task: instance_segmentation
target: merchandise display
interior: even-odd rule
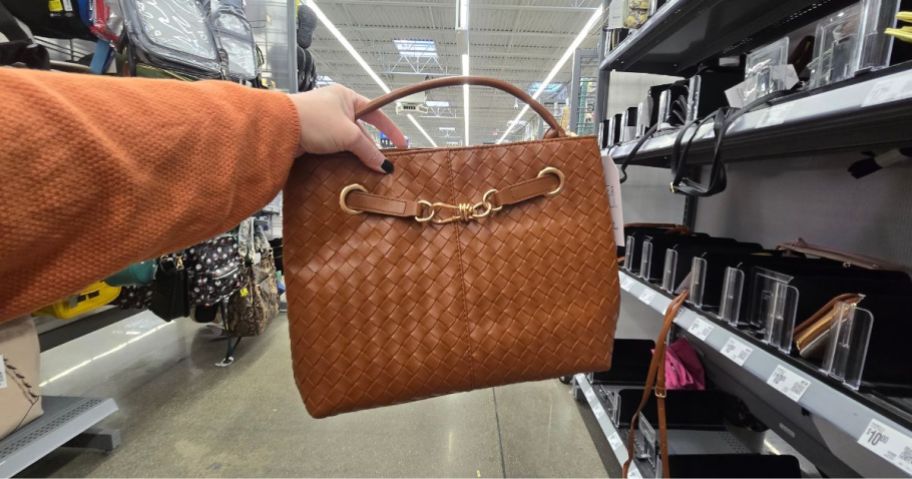
[[[328,477],[912,477],[912,363],[901,355],[911,334],[912,228],[912,0],[627,0],[422,2],[413,0],[0,0],[0,78],[6,121],[0,149],[0,280],[0,477]],[[225,454],[226,439],[238,433],[252,449]]]

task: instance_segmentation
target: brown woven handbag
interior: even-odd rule
[[[618,270],[606,187],[596,140],[591,137],[568,137],[548,110],[519,89],[501,81],[480,77],[445,77],[397,90],[371,101],[357,116],[365,115],[414,92],[467,83],[501,89],[528,103],[551,127],[544,140],[501,145],[386,151],[396,172],[386,176],[366,170],[350,153],[299,158],[286,185],[284,204],[284,242],[294,376],[310,415],[319,417],[485,387],[609,368],[619,304]]]

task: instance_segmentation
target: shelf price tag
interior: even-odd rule
[[[720,352],[739,366],[743,366],[753,351],[753,348],[741,341],[733,337],[730,337],[723,346]]]
[[[624,450],[623,442],[617,432],[611,434],[607,438],[611,448],[615,451],[620,450]]]
[[[876,82],[866,96],[861,105],[862,107],[866,107],[883,103],[901,100],[912,97],[912,79],[905,75],[893,76],[882,79]]]
[[[633,281],[629,276],[625,275],[621,275],[620,278],[620,285],[623,290],[629,290],[631,285]]]
[[[797,403],[810,386],[810,381],[802,377],[793,371],[781,365],[778,365],[768,379],[766,383],[776,389]]]
[[[688,332],[692,334],[696,337],[702,341],[705,341],[712,332],[714,330],[715,326],[699,317],[696,317],[693,321],[688,328]]]
[[[912,474],[912,438],[872,418],[866,429],[857,440],[859,444],[901,469],[908,474]]]
[[[648,305],[652,305],[651,304],[656,295],[656,292],[650,288],[647,287],[640,293],[639,298],[640,301]]]
[[[632,461],[628,469],[627,477],[630,479],[642,479],[643,477],[641,473],[634,462]]]
[[[765,113],[763,118],[758,123],[758,127],[765,127],[779,125],[783,123],[789,116],[794,107],[794,103],[782,103],[768,108]]]

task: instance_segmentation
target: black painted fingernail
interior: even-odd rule
[[[389,160],[385,159],[381,165],[382,170],[389,174],[393,173],[394,169],[394,165]]]

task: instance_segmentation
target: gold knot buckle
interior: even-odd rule
[[[481,202],[473,204],[471,203],[460,203],[455,205],[439,202],[432,203],[424,200],[419,200],[418,203],[422,209],[422,213],[416,216],[415,220],[420,223],[432,222],[436,224],[445,224],[459,221],[468,222],[481,219],[489,216],[492,212],[500,209],[501,207],[495,207],[491,202],[492,196],[497,193],[497,189],[491,189],[484,194]],[[455,213],[446,217],[439,216],[445,210],[451,210]]]

